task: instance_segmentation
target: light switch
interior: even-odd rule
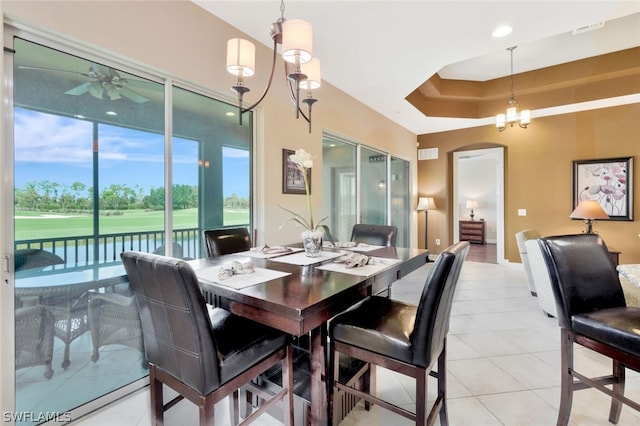
[[[527,210],[525,209],[518,209],[518,216],[526,216],[527,214]]]

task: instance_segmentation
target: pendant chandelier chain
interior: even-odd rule
[[[514,79],[513,76],[514,72],[513,61],[513,50],[518,46],[514,46],[507,49],[510,50],[511,59],[510,66],[510,83],[511,99],[515,99],[514,92],[514,82],[513,84]]]

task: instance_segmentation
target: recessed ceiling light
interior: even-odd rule
[[[232,117],[235,116],[235,113],[231,111],[229,111],[224,114],[228,117]]]
[[[493,37],[496,38],[504,37],[512,32],[512,27],[507,25],[503,25],[494,30],[492,34]]]
[[[116,112],[112,111],[108,111],[107,110],[106,115],[113,116],[117,116],[118,114]]]
[[[73,116],[76,118],[80,119],[84,119],[87,118],[83,115],[77,114]]]

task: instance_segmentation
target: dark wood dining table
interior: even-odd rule
[[[212,258],[192,260],[188,262],[194,269],[208,303],[225,308],[236,314],[262,323],[296,336],[308,335],[310,340],[311,406],[311,425],[327,425],[327,393],[325,376],[327,331],[326,324],[329,319],[371,294],[388,292],[392,283],[426,263],[430,252],[420,249],[384,247],[364,253],[368,256],[399,260],[369,276],[320,269],[318,266],[331,263],[334,259],[328,259],[312,265],[303,266],[279,261],[275,258],[267,259],[229,255]],[[252,260],[255,267],[288,273],[286,276],[240,289],[236,289],[211,280],[207,270],[223,265],[234,260]]]

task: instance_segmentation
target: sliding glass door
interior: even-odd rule
[[[334,237],[339,241],[349,241],[354,223],[364,223],[385,225],[390,224],[398,227],[397,246],[408,247],[410,243],[410,185],[409,162],[372,149],[331,136],[325,135],[323,139],[323,198],[324,214],[329,216],[331,230]]]
[[[13,119],[4,124],[13,128],[13,162],[6,170],[13,170],[14,202],[2,205],[14,219],[14,244],[15,330],[2,330],[15,334],[16,355],[15,376],[16,424],[29,425],[48,421],[73,419],[107,401],[109,397],[142,386],[148,373],[137,310],[118,255],[126,249],[151,252],[189,259],[203,256],[201,232],[208,228],[238,225],[251,227],[251,205],[252,125],[239,126],[232,106],[174,84],[168,86],[165,79],[111,65],[108,60],[87,59],[19,37],[13,37],[13,70],[7,74],[13,83]]]

